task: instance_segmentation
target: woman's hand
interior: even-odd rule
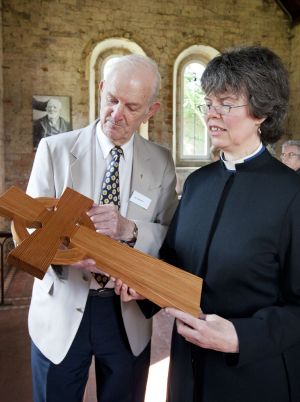
[[[140,295],[133,289],[129,287],[119,279],[116,279],[115,284],[115,293],[120,296],[121,300],[124,302],[126,302],[134,300],[142,300],[145,298],[144,297]]]
[[[173,308],[169,307],[164,310],[172,316],[176,318],[177,332],[188,341],[195,345],[206,349],[210,349],[226,353],[239,353],[239,343],[237,334],[234,325],[228,320],[214,314],[209,314],[207,315],[201,314],[200,318],[196,318],[189,314]]]

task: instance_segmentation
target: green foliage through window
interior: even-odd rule
[[[205,123],[203,117],[196,106],[204,103],[204,94],[201,88],[200,80],[205,67],[204,65],[198,62],[192,62],[187,64],[183,71],[183,87],[182,114],[183,118],[182,123],[181,150],[181,155],[182,159],[199,159],[204,158],[207,154],[207,139]]]

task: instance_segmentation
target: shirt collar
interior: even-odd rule
[[[243,158],[233,161],[228,161],[226,160],[223,152],[220,153],[220,158],[224,164],[227,170],[234,171],[236,171],[236,165],[239,164],[243,163],[252,159],[256,157],[261,153],[263,152],[265,148],[261,142],[258,147],[254,152],[249,155],[246,156],[248,157]]]
[[[110,153],[111,149],[115,147],[115,144],[112,142],[110,140],[103,132],[101,128],[101,124],[99,120],[96,126],[96,131],[97,137],[104,159],[108,159],[107,158]],[[134,133],[129,140],[124,144],[121,147],[123,151],[123,156],[126,161],[126,158],[132,150],[133,149]]]

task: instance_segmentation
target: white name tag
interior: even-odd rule
[[[144,195],[136,191],[133,191],[129,201],[133,202],[134,203],[147,210],[151,202],[151,199]]]

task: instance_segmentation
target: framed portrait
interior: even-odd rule
[[[33,148],[36,149],[42,137],[43,138],[72,130],[71,117],[71,98],[68,96],[58,96],[34,95],[32,99],[33,123]]]

